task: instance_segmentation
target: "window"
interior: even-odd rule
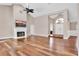
[[[59,18],[56,20],[56,24],[64,23],[64,19],[63,18]]]

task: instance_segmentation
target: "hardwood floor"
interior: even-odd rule
[[[76,43],[76,37],[70,37],[68,40],[64,40],[60,38],[49,37],[51,38],[49,39],[45,37],[35,36],[30,36],[29,38],[24,40],[22,39],[18,39],[18,41],[15,39],[8,39],[0,41],[0,56],[77,56],[78,54],[77,55],[77,50],[75,45]]]

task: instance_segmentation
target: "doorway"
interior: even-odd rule
[[[60,37],[67,37],[68,35],[69,28],[69,24],[67,15],[67,11],[60,11],[62,12],[57,12],[48,16],[49,25],[48,29],[49,27],[49,36]]]

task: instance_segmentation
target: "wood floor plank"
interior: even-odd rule
[[[52,43],[50,48],[50,39],[46,38],[47,37],[35,36],[30,36],[28,39],[27,41],[27,39],[23,41],[22,39],[18,41],[19,40],[7,39],[0,41],[0,56],[77,56],[78,54],[75,44],[76,44],[76,37],[71,37],[67,40],[61,39],[63,38],[58,38],[52,37],[53,41],[53,43]]]

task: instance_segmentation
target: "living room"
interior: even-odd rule
[[[52,55],[50,56],[77,56],[78,54],[79,47],[78,44],[78,32],[79,27],[78,29],[79,24],[78,26],[79,19],[78,21],[79,17],[78,18],[79,14],[78,8],[79,10],[79,4],[77,3],[2,3],[4,4],[0,4],[0,47],[1,45],[0,55],[5,56],[3,55],[8,56],[8,55],[15,56],[19,56],[17,55],[22,56],[22,55],[25,56],[29,56],[27,55],[32,56],[40,56],[38,55],[42,56],[46,55],[48,56]],[[61,51],[63,52],[60,52]]]

